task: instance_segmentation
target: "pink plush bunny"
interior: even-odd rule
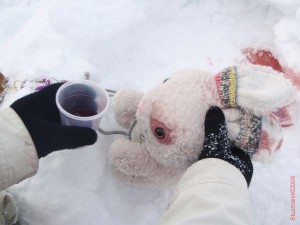
[[[145,94],[131,90],[119,91],[113,98],[113,108],[117,122],[123,127],[131,130],[131,139],[119,138],[113,143],[110,149],[110,159],[114,174],[121,180],[138,185],[163,186],[175,184],[184,171],[198,159],[201,152],[204,139],[204,123],[205,115],[210,106],[215,105],[222,108],[225,115],[230,137],[234,144],[250,154],[257,160],[264,160],[270,158],[275,151],[279,150],[283,140],[280,123],[277,118],[272,112],[289,105],[294,102],[295,89],[291,83],[279,73],[268,67],[253,65],[230,67],[215,75],[205,71],[190,70],[177,73],[165,82],[160,84]]]

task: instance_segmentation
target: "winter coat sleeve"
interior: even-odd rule
[[[0,190],[3,190],[35,174],[38,169],[38,159],[34,144],[31,137],[22,121],[14,110],[10,108],[5,109],[0,111],[0,125],[1,129],[0,136]]]
[[[247,225],[251,224],[251,215],[247,185],[245,179],[238,169],[230,164],[222,160],[214,158],[208,158],[199,161],[190,167],[180,180],[175,193],[170,203],[167,211],[158,225],[229,225]]]

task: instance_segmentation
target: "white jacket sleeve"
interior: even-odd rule
[[[212,158],[201,160],[190,167],[180,180],[175,193],[170,203],[167,211],[158,225],[244,225],[250,225],[252,222],[248,192],[246,180],[237,168],[223,160]]]
[[[10,108],[8,108],[0,111],[0,129],[1,127],[0,136],[0,191],[5,189],[21,181],[26,178],[31,176],[35,174],[38,169],[38,158],[33,141],[32,141],[31,137],[22,121],[14,110]]]

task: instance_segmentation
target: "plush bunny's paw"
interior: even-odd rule
[[[128,175],[139,176],[148,176],[154,173],[158,166],[158,163],[150,156],[145,147],[141,144],[137,142],[132,142],[126,139],[118,139],[111,146],[109,155],[111,163],[119,170],[124,173]]]

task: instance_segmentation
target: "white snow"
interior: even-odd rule
[[[233,0],[229,1],[219,0],[164,0],[158,1],[114,0],[0,0],[0,70],[10,77],[11,81],[37,78],[76,79],[83,78],[84,71],[90,71],[92,80],[100,82],[103,87],[112,89],[135,88],[145,92],[166,78],[174,71],[185,68],[199,68],[216,72],[243,59],[241,49],[248,47],[261,47],[271,49],[284,65],[300,71],[300,1],[260,0]],[[16,185],[8,190],[16,196],[20,213],[21,224],[40,225],[81,224],[132,225],[146,225],[155,224],[166,208],[171,191],[132,187],[118,182],[111,176],[107,155],[108,148],[115,137],[99,136],[98,142],[93,146],[86,147],[73,151],[66,150],[53,153],[40,160],[39,174]],[[275,225],[298,224],[290,221],[290,176],[296,176],[296,183],[300,182],[300,143],[298,137],[300,130],[300,121],[298,124],[284,130],[285,142],[273,163],[264,165],[255,162],[255,171],[250,188],[250,195],[255,225],[271,224]],[[17,98],[31,92],[28,87],[20,91],[8,91],[5,101],[1,103],[1,107],[7,107]],[[110,109],[103,121],[103,126],[107,129],[117,128]],[[298,196],[296,207],[300,208]]]
[[[271,11],[276,11],[280,16],[278,20],[274,25],[273,31],[274,33],[274,42],[273,40],[274,48],[274,53],[276,53],[282,64],[298,71],[300,71],[300,65],[299,61],[300,55],[300,2],[299,0],[262,0],[264,1],[259,1],[262,5],[269,6]]]

